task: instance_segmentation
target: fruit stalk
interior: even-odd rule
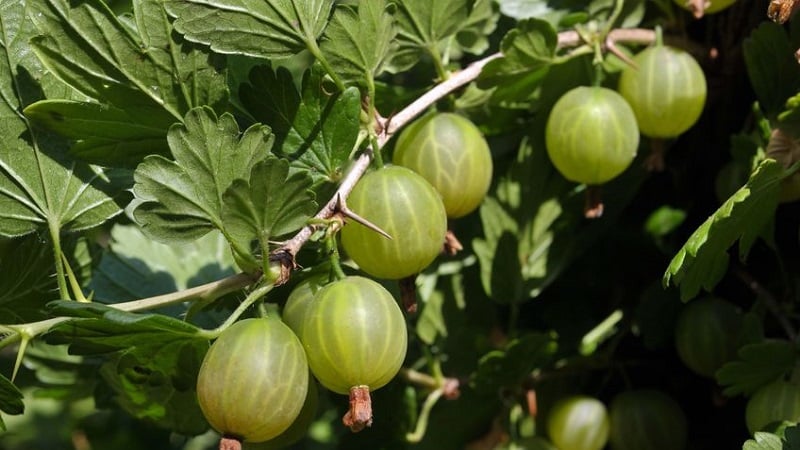
[[[342,420],[344,425],[350,428],[354,432],[358,432],[372,425],[373,418],[372,416],[371,399],[368,385],[353,386],[350,391],[350,409],[344,416]]]
[[[242,445],[240,440],[236,438],[230,437],[221,437],[219,445],[219,450],[242,450]]]

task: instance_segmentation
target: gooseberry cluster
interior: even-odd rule
[[[199,403],[211,426],[223,435],[220,448],[262,450],[288,445],[301,437],[314,416],[317,380],[326,390],[350,396],[350,409],[342,421],[355,432],[372,424],[370,392],[385,386],[398,373],[407,353],[407,333],[404,315],[391,294],[380,283],[361,276],[345,276],[328,284],[329,274],[309,276],[293,289],[283,308],[281,321],[272,317],[242,320],[227,328],[212,345],[201,367],[197,386]],[[389,237],[354,221],[340,229],[343,249],[362,271],[376,278],[399,279],[414,276],[429,265],[443,249],[448,219],[462,217],[477,208],[488,190],[493,175],[490,149],[477,127],[464,118],[452,113],[430,114],[408,127],[397,141],[393,164],[365,174],[349,194],[346,207],[363,222],[383,230]]]
[[[707,87],[703,72],[696,60],[685,51],[663,45],[657,45],[643,50],[633,58],[632,64],[622,71],[617,91],[599,86],[574,88],[563,95],[552,108],[546,127],[546,145],[549,157],[558,171],[569,180],[590,185],[604,184],[621,174],[632,162],[637,154],[640,134],[655,139],[674,138],[686,131],[698,120],[704,107]]]

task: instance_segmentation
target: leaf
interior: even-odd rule
[[[800,90],[800,68],[793,56],[794,50],[786,33],[781,26],[766,20],[743,41],[743,49],[747,72],[760,104],[769,118],[775,118],[783,109],[785,102]]]
[[[74,5],[65,0],[45,0],[33,3],[35,10],[32,16],[41,35],[32,40],[33,48],[46,67],[61,79],[94,102],[47,101],[33,104],[25,110],[31,119],[76,141],[72,154],[89,161],[112,165],[132,166],[151,152],[166,153],[167,147],[164,138],[170,125],[181,120],[191,107],[208,105],[218,110],[225,108],[228,93],[224,75],[224,59],[182,39],[173,32],[162,2],[158,0],[135,2],[133,23],[122,23],[102,1],[89,1]],[[127,127],[120,127],[119,122],[128,122]]]
[[[724,387],[724,395],[733,396],[740,394],[750,395],[760,387],[778,378],[791,371],[797,360],[797,353],[793,345],[786,341],[764,341],[757,343],[745,345],[738,350],[738,359],[725,364],[716,372],[716,378],[719,384]]]
[[[499,17],[495,3],[490,0],[476,0],[469,16],[456,33],[455,38],[449,50],[449,54],[454,58],[458,57],[459,52],[464,52],[476,55],[480,55],[487,51],[490,46],[489,37],[496,28]]]
[[[222,196],[235,179],[248,177],[253,166],[269,154],[273,138],[268,128],[262,125],[254,125],[240,135],[238,126],[232,115],[226,113],[218,118],[210,108],[196,108],[188,113],[183,124],[176,124],[170,129],[168,138],[174,161],[159,155],[147,156],[134,173],[135,184],[133,190],[139,202],[134,210],[134,216],[148,235],[162,242],[186,242],[199,238],[215,228],[225,230],[222,209]]]
[[[512,387],[518,384],[534,370],[549,363],[554,356],[557,349],[557,341],[555,335],[540,333],[531,333],[510,341],[504,350],[494,350],[482,356],[474,373],[470,383],[475,389],[498,389],[502,387]]]
[[[530,108],[528,101],[536,96],[541,85],[546,82],[551,67],[559,61],[556,57],[557,34],[550,24],[542,20],[533,18],[524,20],[506,34],[501,43],[502,56],[489,62],[482,70],[477,80],[477,85],[482,89],[495,88],[492,97],[492,101],[510,108]]]
[[[29,235],[22,238],[7,241],[0,251],[0,310],[0,317],[3,317],[2,323],[6,325],[44,319],[41,309],[46,303],[53,299],[53,290],[57,288],[54,275],[52,250],[42,243],[39,237],[34,235]]]
[[[238,0],[170,0],[165,3],[170,14],[176,17],[175,29],[189,40],[212,46],[212,50],[220,53],[241,54],[270,59],[289,56],[309,47],[316,48],[316,41],[323,32],[330,16],[335,0],[267,0],[256,2],[242,2]]]
[[[220,233],[212,232],[189,244],[169,246],[149,239],[138,227],[117,225],[111,230],[110,252],[104,254],[89,285],[96,300],[108,303],[116,303],[174,292],[218,280],[234,273],[234,262],[226,241]]]
[[[743,450],[784,450],[784,442],[780,437],[774,434],[765,432],[755,432],[754,439],[750,439],[745,442],[743,446]]]
[[[316,213],[317,207],[311,187],[312,181],[305,173],[290,174],[289,163],[285,160],[272,156],[253,166],[249,181],[240,179],[235,181],[223,196],[223,215],[225,219],[225,228],[231,239],[238,242],[240,247],[247,248],[252,241],[258,241],[264,255],[270,250],[270,239],[295,231],[303,226]]]
[[[196,378],[203,358],[208,348],[208,343],[203,340],[176,340],[159,345],[144,345],[128,350],[113,358],[102,366],[99,373],[114,392],[113,400],[124,410],[136,418],[143,419],[175,432],[190,435],[200,434],[209,428],[197,401]]]
[[[354,83],[367,88],[367,92],[374,92],[374,77],[381,73],[383,64],[390,50],[390,44],[396,33],[392,16],[386,0],[373,0],[366,2],[358,2],[357,10],[345,4],[337,7],[327,28],[320,48],[333,68],[334,72],[346,83]]]
[[[315,65],[303,76],[302,91],[298,92],[288,70],[282,68],[275,71],[263,65],[253,69],[250,74],[250,83],[242,86],[240,96],[247,109],[255,119],[270,125],[276,136],[276,141],[273,152],[292,161],[292,166],[308,173],[317,185],[324,182],[337,183],[343,175],[359,133],[360,125],[361,98],[358,89],[353,87],[332,95],[327,93],[322,85],[324,72]]]
[[[440,59],[440,55],[450,43],[447,38],[453,37],[462,28],[469,26],[468,19],[474,4],[482,0],[447,0],[432,2],[421,0],[393,0],[397,8],[395,15],[398,32],[390,60],[387,64],[387,70],[393,73],[400,73],[405,72],[427,56],[432,56],[436,59]]]
[[[23,394],[9,379],[2,375],[0,375],[0,412],[1,412],[11,415],[18,415],[24,412]],[[5,431],[6,427],[0,415],[0,431]]]
[[[685,301],[694,297],[703,289],[710,291],[719,281],[724,274],[728,264],[728,249],[739,239],[739,258],[744,259],[755,241],[770,222],[777,204],[780,185],[784,170],[780,164],[773,160],[767,158],[755,169],[747,183],[734,194],[694,232],[672,260],[663,278],[664,287],[672,284],[680,287],[681,298]]]
[[[83,230],[99,225],[122,211],[113,199],[120,193],[109,182],[101,170],[63,159],[64,143],[32,127],[21,112],[24,107],[43,97],[43,84],[31,74],[42,74],[41,66],[30,51],[28,43],[33,27],[26,14],[26,5],[22,1],[4,4],[0,24],[3,33],[0,37],[0,140],[3,144],[0,148],[0,236],[21,236],[46,227],[53,232],[60,230]]]

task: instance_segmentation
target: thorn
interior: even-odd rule
[[[391,240],[392,238],[389,234],[380,228],[376,225],[372,223],[350,210],[346,205],[345,201],[341,195],[337,193],[337,205],[336,209],[342,214],[347,217],[374,231]]]
[[[634,68],[638,70],[637,64],[617,47],[614,40],[609,37],[607,37],[605,41],[605,45],[606,49],[625,63]]]

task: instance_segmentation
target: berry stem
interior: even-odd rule
[[[604,210],[604,206],[602,201],[601,186],[589,185],[585,193],[585,199],[584,216],[588,219],[596,219],[601,217]]]
[[[219,446],[219,450],[242,450],[242,444],[240,440],[236,438],[224,436],[220,440]]]
[[[344,416],[342,420],[344,425],[350,428],[352,432],[358,432],[372,425],[373,420],[370,394],[368,385],[361,385],[350,388],[350,409]]]

